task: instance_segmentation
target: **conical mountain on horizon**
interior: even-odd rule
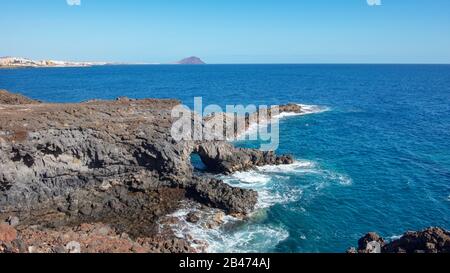
[[[206,64],[205,62],[200,59],[201,58],[194,56],[190,56],[192,57],[185,58],[177,62],[177,64],[184,64],[195,65]]]

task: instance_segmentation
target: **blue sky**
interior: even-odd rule
[[[80,5],[69,6],[66,0],[0,0],[0,30],[1,36],[0,55],[23,56],[38,59],[50,59],[137,62],[170,62],[195,54],[210,63],[450,63],[450,0],[381,0],[381,6],[369,6],[366,0],[82,0]]]

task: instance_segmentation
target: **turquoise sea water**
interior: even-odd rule
[[[258,190],[260,194],[260,209],[250,221],[226,226],[209,237],[215,239],[213,251],[326,252],[343,252],[368,231],[376,231],[388,238],[398,235],[407,230],[416,230],[431,226],[450,228],[450,66],[446,65],[208,65],[204,66],[114,66],[83,68],[34,69],[0,70],[0,87],[41,100],[55,102],[75,102],[96,98],[110,99],[121,96],[137,98],[151,97],[166,98],[178,98],[188,105],[192,105],[194,96],[202,96],[205,104],[281,104],[290,102],[313,105],[325,111],[310,115],[287,117],[280,122],[281,142],[278,153],[292,153],[298,161],[294,165],[264,168],[223,178],[229,183]],[[237,145],[257,146],[253,141]]]

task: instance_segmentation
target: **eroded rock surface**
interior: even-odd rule
[[[41,103],[2,91],[0,104],[0,219],[20,218],[19,228],[34,225],[57,227],[102,221],[116,229],[136,237],[155,233],[155,222],[160,217],[175,210],[180,200],[188,198],[209,206],[219,208],[228,213],[245,214],[253,210],[257,200],[257,193],[251,190],[234,188],[217,179],[197,176],[193,171],[190,158],[193,153],[198,153],[210,172],[228,173],[268,164],[287,164],[293,162],[290,156],[278,157],[273,153],[247,149],[239,149],[224,141],[175,141],[170,134],[173,121],[171,114],[172,108],[181,102],[174,100],[134,100],[123,98],[112,101],[91,101],[78,104],[55,104]]]

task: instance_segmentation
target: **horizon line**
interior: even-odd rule
[[[359,62],[355,61],[343,62],[329,62],[325,61],[311,62],[247,62],[206,62],[203,64],[180,64],[176,61],[168,62],[152,62],[138,61],[134,62],[124,61],[97,61],[81,60],[73,61],[69,59],[60,60],[51,58],[49,59],[38,59],[27,57],[7,55],[2,55],[0,58],[21,58],[30,60],[35,61],[56,61],[86,63],[96,64],[101,65],[101,64],[106,65],[305,65],[310,64],[315,65],[319,64],[328,65],[352,65],[350,64],[359,65],[449,65],[450,61],[444,62],[388,62]],[[199,60],[205,61],[200,57],[192,56],[201,59]]]

